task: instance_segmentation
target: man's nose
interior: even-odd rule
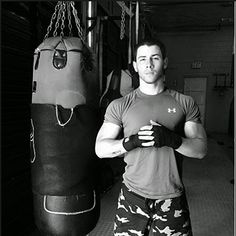
[[[153,60],[151,59],[147,59],[146,63],[146,67],[149,68],[153,68]]]

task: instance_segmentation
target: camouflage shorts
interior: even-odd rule
[[[130,190],[122,183],[122,186],[118,201],[118,205],[115,218],[114,227],[114,236],[148,236],[150,230],[152,235],[158,236],[156,235],[179,236],[192,236],[191,224],[190,221],[188,205],[184,193],[182,196],[170,199],[160,200],[146,199],[136,194]]]

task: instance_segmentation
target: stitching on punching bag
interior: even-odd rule
[[[34,128],[33,121],[31,118],[31,122],[32,132],[30,134],[30,141],[32,145],[33,153],[33,159],[31,155],[31,163],[35,163],[34,162],[36,158],[35,144],[34,139]]]
[[[58,124],[63,127],[70,122],[71,119],[73,115],[74,109],[75,108],[71,108],[71,111],[69,119],[64,123],[61,122],[59,118],[58,110],[58,106],[56,103],[56,116]]]
[[[58,69],[58,70],[62,69],[66,66],[67,62],[67,49],[63,39],[61,37],[61,40],[55,45],[54,49],[53,60],[53,64],[54,68]],[[57,49],[58,45],[61,45],[59,44],[63,44],[64,49]]]
[[[48,209],[47,209],[46,205],[47,197],[45,194],[44,197],[43,201],[44,209],[45,211],[51,214],[62,215],[76,215],[85,213],[91,211],[95,208],[96,204],[96,194],[94,190],[93,191],[93,206],[90,208],[86,210],[74,212],[64,212],[52,211]]]

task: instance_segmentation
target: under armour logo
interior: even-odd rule
[[[176,112],[176,108],[170,109],[172,108],[168,108],[168,113],[172,113],[171,112],[175,113]]]

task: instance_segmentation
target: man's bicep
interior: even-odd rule
[[[185,129],[185,134],[186,138],[201,138],[206,139],[207,136],[206,135],[204,128],[201,123],[199,123],[191,121],[187,121],[185,124],[184,131]]]
[[[116,139],[119,134],[121,130],[121,127],[119,125],[112,123],[108,122],[104,122],[99,131],[97,137],[97,141],[100,141],[104,139]]]

